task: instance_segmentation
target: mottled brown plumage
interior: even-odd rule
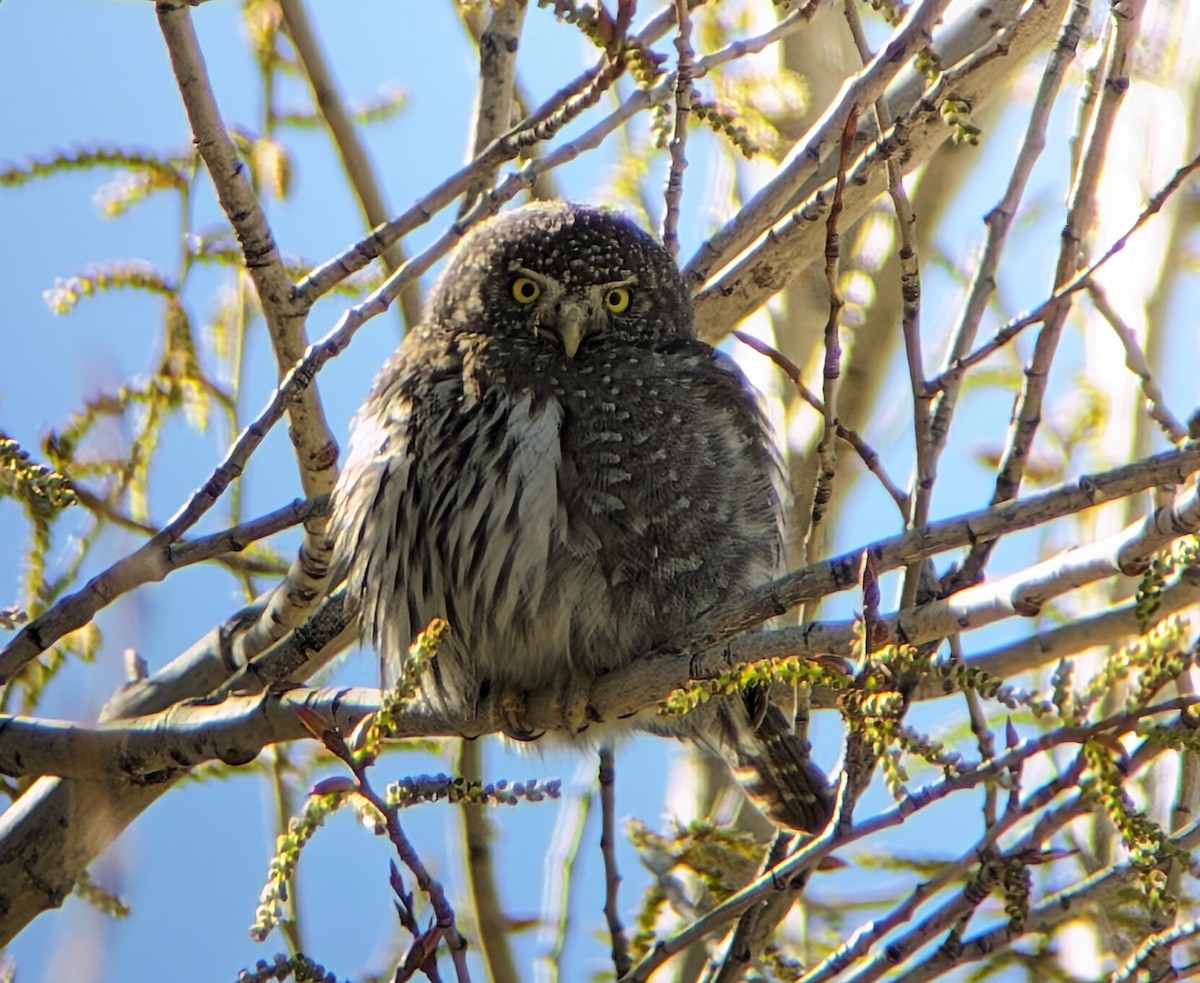
[[[540,203],[503,214],[471,230],[450,259],[418,324],[384,366],[354,423],[348,456],[334,496],[335,550],[387,675],[395,675],[413,637],[436,615],[454,629],[425,684],[428,698],[449,708],[469,707],[484,694],[570,688],[667,645],[712,604],[780,573],[782,556],[775,464],[763,419],[734,364],[694,337],[690,297],[668,252],[616,212],[564,203]],[[778,710],[760,715],[757,733],[744,699],[731,697],[674,722],[669,729],[724,751],[760,776],[751,783],[776,820],[808,830],[821,826],[830,812],[828,785]],[[663,717],[642,724],[661,731]]]

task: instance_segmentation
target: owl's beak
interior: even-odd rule
[[[558,309],[555,321],[555,327],[561,339],[565,353],[570,358],[574,358],[583,340],[595,332],[597,327],[594,314],[587,303],[573,299],[564,299]]]

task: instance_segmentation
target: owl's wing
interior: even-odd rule
[[[414,494],[417,450],[415,422],[418,400],[408,354],[401,348],[385,364],[353,422],[349,447],[339,480],[333,491],[331,529],[335,556],[334,579],[346,578],[348,596],[360,607],[360,633],[371,638],[384,664],[384,678],[394,677],[412,638],[412,619],[406,605],[390,603],[404,572],[398,569],[405,552],[397,547],[406,534],[405,521]]]

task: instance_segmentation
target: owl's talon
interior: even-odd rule
[[[504,727],[503,731],[504,735],[510,739],[523,743],[536,741],[544,735],[545,731],[535,731],[524,728],[516,724],[509,724]]]
[[[527,701],[525,693],[517,691],[504,692],[501,701],[502,711],[505,721],[503,732],[510,739],[521,742],[530,742],[542,737],[545,731],[534,731],[526,726],[524,720],[527,709]]]
[[[581,734],[587,729],[592,721],[589,711],[589,703],[590,681],[583,677],[573,676],[568,678],[558,693],[560,715],[564,730],[571,735]]]

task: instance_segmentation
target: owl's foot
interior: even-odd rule
[[[525,724],[525,718],[527,711],[527,694],[523,691],[507,690],[501,694],[501,711],[505,721],[503,733],[512,740],[523,742],[528,742],[536,740],[542,736],[545,731],[534,731]]]
[[[593,719],[589,710],[590,680],[580,676],[570,676],[557,693],[558,710],[561,717],[563,729],[571,736],[579,735],[588,728]]]

